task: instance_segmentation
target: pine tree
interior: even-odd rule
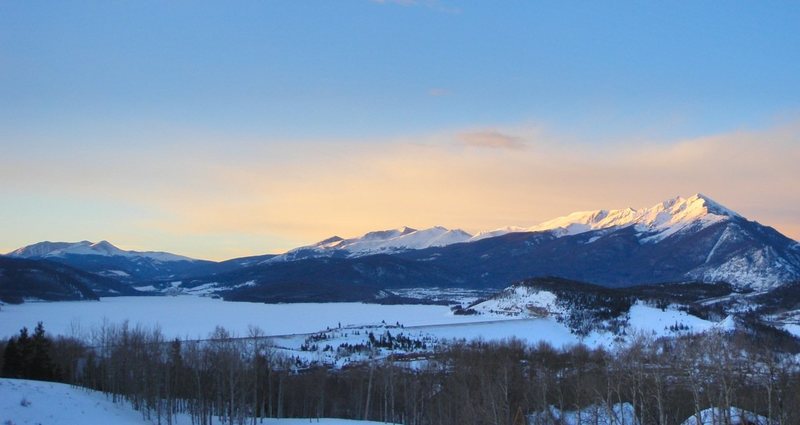
[[[17,337],[9,339],[4,352],[4,363],[2,373],[3,377],[21,378],[41,380],[51,380],[56,379],[58,375],[51,357],[52,343],[45,333],[43,325],[39,322],[32,337],[29,336],[27,328],[23,327]]]
[[[50,339],[46,336],[42,322],[39,322],[35,328],[33,336],[30,340],[31,352],[31,362],[29,366],[29,378],[37,380],[51,380],[56,378],[56,373],[54,365],[50,355],[52,345]]]
[[[22,363],[21,354],[16,339],[12,337],[7,342],[4,352],[4,362],[2,372],[2,377],[16,378],[20,377]]]

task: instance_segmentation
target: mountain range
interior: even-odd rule
[[[739,291],[767,292],[800,279],[800,244],[771,228],[750,220],[699,193],[688,198],[676,197],[647,208],[577,212],[527,228],[510,227],[472,234],[462,230],[437,227],[419,230],[407,227],[371,232],[355,238],[333,237],[277,255],[265,255],[218,262],[204,261],[162,252],[124,251],[107,242],[42,242],[15,250],[5,257],[50,264],[55,263],[116,281],[142,291],[217,294],[231,300],[266,301],[392,301],[392,288],[431,287],[502,288],[520,280],[545,276],[558,277],[613,287],[680,282],[726,282]]]

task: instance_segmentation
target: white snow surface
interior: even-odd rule
[[[784,324],[782,328],[796,337],[800,338],[800,324]]]
[[[715,407],[703,410],[699,414],[700,418],[694,415],[683,422],[682,425],[766,425],[770,424],[768,418],[756,414],[736,407],[732,407],[728,410]]]
[[[562,411],[552,405],[548,411],[541,412],[537,412],[528,416],[528,423],[532,425],[550,425],[555,419],[559,424],[568,425],[637,425],[640,423],[637,419],[633,405],[627,403],[618,403],[611,406],[599,405],[592,405],[578,411]]]
[[[665,310],[640,303],[636,303],[631,308],[629,312],[629,326],[633,331],[648,334],[659,337],[664,336],[674,335],[674,331],[670,330],[670,326],[681,325],[688,327],[687,332],[699,333],[718,328],[718,324],[714,322],[702,319],[671,307],[664,309]]]
[[[126,402],[114,403],[102,393],[59,383],[0,378],[0,423],[19,425],[51,424],[70,425],[100,424],[107,425],[131,425],[154,424],[156,420],[145,420],[140,412],[136,411]],[[307,424],[328,425],[376,425],[383,424],[379,422],[324,418],[282,419],[266,418],[258,420],[260,424],[275,425],[303,425]],[[186,414],[178,414],[172,422],[176,425],[192,425],[191,418]],[[213,425],[223,425],[219,418],[213,418]]]
[[[567,327],[551,318],[541,318],[539,319],[502,320],[415,328],[411,330],[420,330],[429,335],[442,340],[471,340],[498,341],[517,339],[532,344],[542,341],[547,342],[553,346],[559,348],[566,347],[582,343],[595,347],[600,346],[611,347],[613,338],[609,335],[598,337],[583,339],[571,333]]]
[[[95,243],[89,241],[71,242],[52,242],[46,241],[20,248],[7,254],[12,257],[23,258],[36,258],[63,257],[67,255],[82,255],[113,256],[120,256],[129,258],[142,257],[163,262],[186,261],[196,261],[191,258],[170,253],[153,251],[129,251],[123,250],[106,241],[102,241]]]
[[[714,325],[714,328],[720,331],[725,333],[734,332],[737,328],[735,317],[732,315],[728,315],[726,318],[719,322]]]

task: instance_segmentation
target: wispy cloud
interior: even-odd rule
[[[475,131],[456,134],[456,139],[465,146],[479,148],[501,149],[520,150],[525,149],[527,146],[522,138],[506,134],[496,131]]]
[[[447,90],[443,88],[431,88],[428,92],[429,96],[435,97],[439,97],[448,95],[449,94],[448,90]]]

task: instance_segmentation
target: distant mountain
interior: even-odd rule
[[[96,243],[88,241],[74,242],[51,242],[47,241],[34,244],[20,248],[7,254],[9,256],[19,258],[61,258],[73,255],[92,255],[108,257],[119,256],[129,258],[146,258],[154,261],[165,262],[192,261],[198,261],[191,258],[165,252],[145,251],[128,251],[120,249],[107,241],[104,240]]]
[[[129,295],[136,295],[140,293],[116,280],[99,276],[58,263],[47,261],[0,257],[0,301],[11,303],[17,303],[32,299],[52,301],[73,300],[95,300],[100,296]]]
[[[468,241],[473,237],[468,233],[459,229],[452,230],[439,226],[419,230],[408,227],[370,232],[356,238],[344,239],[338,236],[334,236],[312,245],[300,247],[267,260],[272,263],[324,257],[351,258],[377,254],[390,254],[404,251],[444,246]]]
[[[765,291],[800,278],[800,250],[797,243],[771,228],[752,221],[699,197],[692,197],[690,202],[667,201],[651,210],[654,214],[633,216],[646,217],[627,221],[603,221],[604,212],[579,215],[595,219],[564,222],[552,230],[507,234],[437,249],[417,251],[400,254],[403,258],[424,262],[447,269],[475,287],[500,287],[528,277],[555,276],[616,287],[654,283],[688,281],[727,282],[740,289]]]
[[[10,258],[43,259],[64,264],[99,275],[113,278],[120,281],[134,284],[140,282],[155,279],[167,279],[204,271],[204,267],[211,266],[213,262],[204,261],[169,253],[148,251],[144,252],[123,250],[106,241],[102,241],[95,243],[89,241],[73,242],[52,242],[46,241],[20,248],[7,254]]]
[[[359,238],[349,239],[333,238],[247,267],[205,277],[197,276],[191,279],[191,286],[214,282],[217,287],[230,289],[227,295],[235,299],[237,291],[253,294],[289,284],[320,285],[339,284],[344,292],[349,285],[382,289],[418,287],[502,288],[520,280],[540,276],[553,276],[614,287],[670,282],[696,281],[713,283],[728,282],[738,290],[767,291],[800,279],[800,250],[797,243],[771,228],[749,220],[705,196],[697,194],[688,198],[678,197],[644,209],[604,210],[576,213],[520,231],[498,231],[489,236],[486,232],[467,239],[463,234],[453,243],[427,243],[418,245],[397,243],[421,232],[409,228],[369,233]],[[441,234],[448,234],[445,228],[434,228]],[[369,255],[375,251],[387,253]]]
[[[280,300],[324,299],[361,301],[385,297],[384,289],[424,287],[498,289],[527,278],[550,276],[614,287],[671,282],[697,281],[710,283],[727,282],[739,291],[767,292],[800,279],[800,245],[771,228],[749,220],[704,195],[698,194],[687,198],[676,197],[647,208],[578,212],[528,228],[512,227],[471,235],[464,231],[436,227],[420,230],[407,227],[371,232],[355,238],[334,237],[278,255],[266,255],[234,259],[219,263],[196,260],[167,253],[123,251],[106,242],[53,243],[45,242],[13,251],[10,256],[50,260],[121,281],[143,290],[210,294],[219,293],[229,299]]]

